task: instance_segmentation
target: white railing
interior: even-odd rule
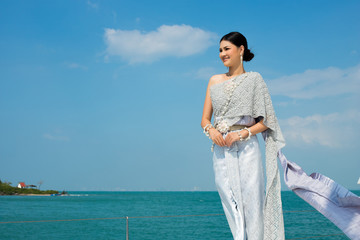
[[[207,214],[185,215],[176,215],[154,216],[129,216],[123,217],[101,218],[97,218],[75,219],[68,219],[48,220],[44,220],[22,221],[16,221],[0,222],[0,224],[9,224],[30,223],[53,222],[79,221],[87,221],[108,220],[112,220],[125,219],[126,221],[126,240],[130,240],[129,231],[129,219],[150,218],[173,218],[194,217],[216,216],[220,216],[224,215],[223,213],[221,214]],[[312,239],[318,238],[322,238],[336,236],[345,236],[345,234],[341,233],[337,234],[321,235],[315,236],[311,236],[295,238],[289,238],[285,240],[288,240]],[[314,212],[316,210],[300,210],[296,211],[284,211],[284,213],[310,212]]]

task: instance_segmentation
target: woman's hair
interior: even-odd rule
[[[220,42],[224,40],[228,41],[237,46],[237,47],[241,47],[239,46],[243,45],[245,50],[244,51],[243,60],[246,61],[250,61],[254,56],[254,55],[248,48],[247,41],[246,39],[241,33],[237,32],[230,32],[222,37],[220,41]]]

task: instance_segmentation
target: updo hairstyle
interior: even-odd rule
[[[237,47],[241,47],[239,46],[243,45],[245,50],[244,51],[243,60],[246,61],[250,61],[254,56],[254,55],[248,48],[247,41],[246,39],[241,33],[237,32],[230,32],[222,37],[220,41],[220,42],[224,40],[228,41],[237,46]]]

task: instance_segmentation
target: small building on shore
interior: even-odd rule
[[[25,182],[19,182],[18,186],[16,187],[21,188],[26,188],[26,186]]]

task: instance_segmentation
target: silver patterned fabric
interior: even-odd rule
[[[220,111],[223,109],[227,99],[225,92],[227,81],[221,83],[215,84],[210,87],[210,95],[212,103],[214,116],[214,125],[218,119],[224,119],[229,126],[234,125],[245,116],[249,116],[255,119],[262,117],[266,126],[269,127],[264,133],[266,145],[266,194],[264,199],[263,216],[263,237],[254,239],[285,239],[281,197],[281,190],[279,172],[277,161],[277,153],[285,144],[272,104],[271,98],[266,85],[260,74],[255,72],[247,72],[247,77],[243,79],[243,74],[237,77],[234,81],[242,81],[240,85],[235,89],[227,111],[224,116],[220,116]],[[234,239],[252,239],[252,232],[246,235],[240,232],[241,237],[235,232]],[[241,196],[231,193],[238,205],[241,200]],[[258,188],[259,183],[255,182],[253,187]],[[214,149],[214,155],[218,154],[218,150]],[[237,191],[241,191],[241,183],[240,187]],[[256,206],[254,205],[252,210],[255,210]],[[248,226],[244,226],[245,232]],[[233,176],[228,177],[233,179]],[[246,214],[245,217],[246,224]]]
[[[247,239],[248,240],[262,240],[264,232],[263,211],[265,192],[263,169],[261,157],[261,153],[256,135],[245,142],[238,141],[233,143],[231,147],[222,147],[215,145],[214,149],[213,162],[215,177],[215,181],[221,200],[224,211],[234,239],[239,240]],[[225,138],[227,134],[222,135]]]

